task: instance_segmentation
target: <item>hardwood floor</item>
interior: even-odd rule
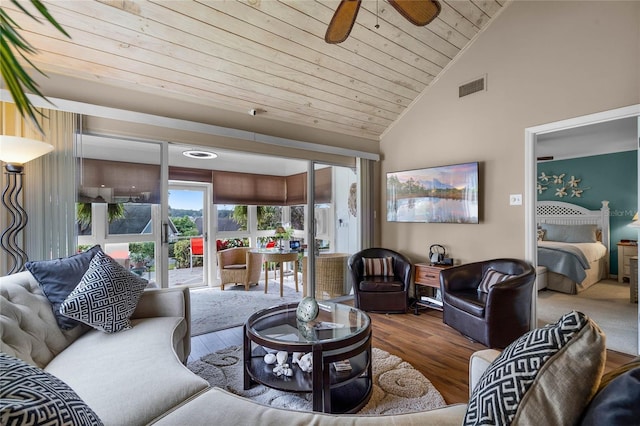
[[[468,362],[472,353],[486,348],[481,344],[472,342],[453,329],[442,323],[442,311],[428,310],[415,317],[412,313],[402,314],[369,314],[372,320],[373,332],[373,346],[382,349],[398,356],[409,362],[427,377],[441,393],[448,404],[457,403],[466,403],[468,399]],[[242,326],[194,337],[192,339],[192,350],[189,362],[207,354],[232,345],[242,345]],[[607,350],[606,372],[633,359],[633,356]]]

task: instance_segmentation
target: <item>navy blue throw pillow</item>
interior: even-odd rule
[[[60,306],[79,283],[87,270],[91,261],[95,254],[102,251],[100,246],[97,245],[86,251],[69,257],[51,260],[27,262],[25,266],[28,271],[33,275],[40,285],[45,295],[50,302],[59,327],[64,330],[70,330],[81,323],[65,316],[59,313]]]
[[[610,425],[637,425],[640,418],[640,366],[626,372],[618,376],[597,393],[588,406],[581,424],[585,426]]]

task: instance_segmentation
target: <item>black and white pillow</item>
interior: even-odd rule
[[[87,271],[78,285],[62,304],[59,311],[64,315],[82,322],[106,333],[112,333],[131,328],[130,318],[134,311],[141,295],[148,282],[130,272],[104,253],[100,252],[95,255],[91,262]]]
[[[496,271],[492,269],[488,269],[485,273],[478,287],[478,292],[488,293],[491,287],[497,284],[513,277],[513,275],[506,274]]]
[[[474,389],[467,408],[464,425],[551,424],[575,424],[595,393],[603,370],[606,354],[604,333],[590,319],[580,312],[573,311],[564,315],[557,323],[530,331],[509,345],[495,361],[491,363]]]
[[[64,426],[87,425],[102,425],[101,421],[94,411],[63,381],[39,368],[4,353],[0,353],[0,425],[59,425]]]

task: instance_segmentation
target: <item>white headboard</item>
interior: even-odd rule
[[[582,224],[596,224],[601,231],[602,235],[602,242],[606,247],[608,252],[610,252],[610,232],[609,223],[610,213],[608,205],[610,201],[602,201],[602,207],[598,210],[589,210],[583,207],[570,203],[555,201],[538,201],[536,208],[536,221],[538,225],[543,223],[556,224],[571,224],[575,225]]]

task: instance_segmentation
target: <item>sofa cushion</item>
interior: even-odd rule
[[[72,426],[77,425],[102,425],[101,421],[92,409],[64,382],[52,375],[15,357],[0,352],[0,424],[5,425],[31,424],[64,425]]]
[[[367,277],[360,283],[359,290],[366,292],[393,292],[404,291],[404,284],[392,276],[372,276],[371,277]]]
[[[50,303],[44,294],[40,285],[29,271],[24,271],[17,273],[0,277],[0,351],[16,357],[41,368],[45,366],[79,336],[88,330],[88,326],[82,325],[69,330],[62,330],[57,323]]]
[[[464,425],[491,424],[574,424],[596,392],[604,366],[606,354],[604,336],[598,326],[582,313],[574,311],[566,314],[556,323],[528,332],[509,345],[484,373],[472,394],[465,419]]]
[[[88,269],[77,286],[60,306],[60,313],[66,316],[77,320],[107,333],[112,333],[131,328],[129,320],[135,309],[141,294],[148,282],[127,270],[116,261],[100,251],[91,261]]]
[[[509,279],[513,277],[513,275],[505,274],[498,271],[492,269],[488,269],[483,276],[479,285],[478,286],[478,292],[488,293],[491,287],[499,283]]]
[[[188,326],[183,317],[156,317],[131,320],[133,327],[125,332],[108,334],[91,329],[49,363],[44,370],[65,381],[100,417],[106,425],[144,425],[208,387],[208,383],[188,370],[177,358],[175,347],[181,345]]]
[[[39,283],[43,292],[51,304],[57,323],[61,329],[66,330],[73,328],[80,323],[59,313],[59,307],[79,283],[87,270],[92,259],[96,253],[101,251],[100,245],[97,245],[86,251],[69,257],[51,260],[27,262],[25,267],[34,277]]]
[[[384,257],[382,258],[363,258],[363,276],[394,276],[393,263],[393,257]]]
[[[481,292],[474,290],[461,290],[454,293],[448,293],[445,297],[448,304],[456,308],[480,318],[484,318],[486,305],[487,293]]]
[[[367,426],[411,425],[420,426],[428,425],[447,426],[459,426],[464,418],[466,404],[455,404],[432,410],[392,415],[360,416],[356,414],[330,414],[326,413],[297,411],[281,408],[277,409],[260,404],[218,388],[211,388],[192,399],[154,422],[154,426],[172,426],[181,425],[198,426],[279,425],[295,425],[304,426],[311,425],[334,426],[356,425]]]

